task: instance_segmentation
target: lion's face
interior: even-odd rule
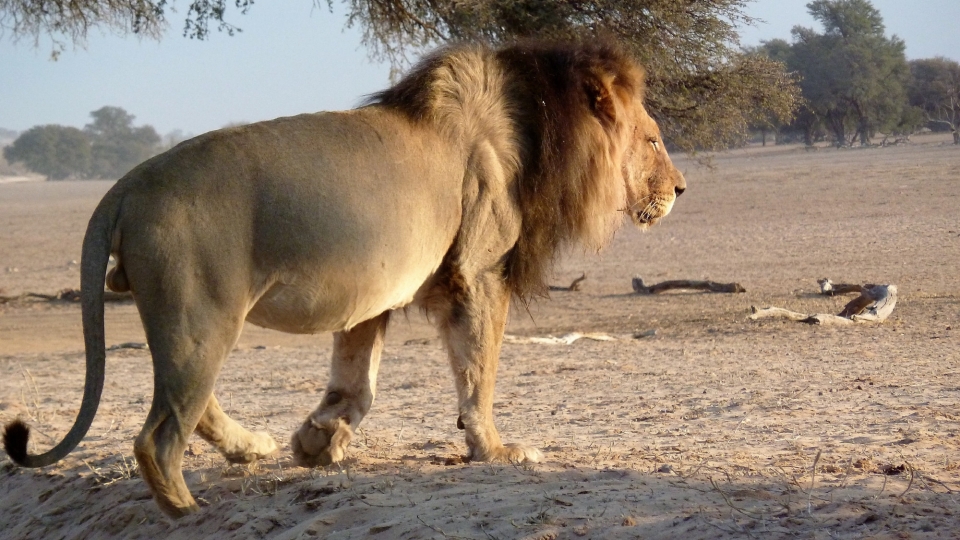
[[[642,229],[655,224],[666,216],[671,210],[676,199],[686,188],[685,178],[673,165],[662,140],[659,128],[654,120],[647,112],[642,103],[638,102],[635,106],[635,122],[630,131],[623,163],[623,171],[627,192],[627,206],[625,210],[636,225]]]

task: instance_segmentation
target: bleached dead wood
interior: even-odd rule
[[[898,290],[895,285],[875,285],[865,285],[860,297],[853,300],[846,305],[840,315],[858,322],[879,322],[885,320],[892,312],[896,305]]]
[[[549,336],[521,336],[505,334],[503,341],[507,343],[520,344],[528,344],[569,345],[580,339],[587,339],[597,341],[617,341],[615,337],[602,333],[586,333],[572,332],[559,337]]]
[[[580,283],[586,279],[586,274],[582,273],[580,277],[574,279],[569,286],[549,286],[549,290],[554,291],[561,291],[574,292],[580,290]]]
[[[686,280],[670,280],[648,286],[643,281],[638,275],[632,278],[632,286],[634,291],[639,294],[658,294],[670,290],[703,290],[711,292],[724,293],[743,293],[747,291],[738,283],[721,283],[710,281]]]
[[[861,294],[844,306],[843,310],[838,315],[826,314],[805,314],[775,307],[761,308],[751,307],[752,314],[747,318],[754,320],[765,318],[775,318],[791,320],[812,324],[829,325],[847,325],[859,322],[882,322],[891,314],[896,304],[898,291],[896,285],[879,285],[869,284],[861,287]]]
[[[791,320],[810,324],[829,325],[846,325],[855,323],[851,319],[830,314],[807,314],[796,312],[781,308],[776,307],[758,308],[755,306],[751,306],[751,314],[748,318],[752,320],[767,318],[773,318]]]

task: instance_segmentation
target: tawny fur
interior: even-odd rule
[[[287,332],[335,332],[330,381],[322,402],[291,439],[295,461],[308,467],[341,461],[354,431],[374,403],[380,356],[390,311],[413,303],[429,311],[449,352],[458,398],[458,427],[464,430],[470,460],[523,462],[541,459],[537,448],[502,442],[493,421],[494,379],[511,296],[527,299],[546,290],[545,277],[560,246],[575,241],[596,250],[610,238],[625,213],[641,228],[654,224],[667,214],[686,183],[665,152],[657,126],[643,107],[643,71],[615,46],[525,44],[498,49],[464,46],[443,49],[427,58],[405,78],[355,111],[303,115],[217,131],[192,139],[132,170],[107,193],[92,217],[84,240],[81,279],[87,375],[83,401],[74,427],[54,449],[39,455],[28,455],[25,426],[8,426],[4,443],[10,456],[26,466],[42,466],[60,460],[83,438],[97,410],[104,372],[103,288],[109,255],[115,255],[118,264],[105,280],[109,288],[132,291],[146,331],[156,374],[152,406],[134,447],[140,469],[161,510],[174,517],[199,510],[180,473],[185,443],[194,430],[233,462],[251,462],[277,450],[271,434],[247,432],[223,412],[212,392],[221,366],[237,340],[244,321]]]

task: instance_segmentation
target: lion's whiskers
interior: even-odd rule
[[[644,204],[646,202],[647,207],[656,197],[652,195],[648,195],[641,198],[624,209],[618,209],[618,211],[625,212],[633,212],[640,204]]]

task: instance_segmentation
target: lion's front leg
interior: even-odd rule
[[[470,460],[520,463],[541,461],[542,455],[538,449],[520,444],[503,444],[494,423],[493,414],[494,389],[501,345],[509,307],[510,293],[500,274],[492,272],[479,277],[473,285],[466,290],[453,291],[453,301],[446,318],[440,325],[440,330],[448,349],[459,400],[458,428],[465,430]]]
[[[325,395],[319,407],[309,415],[299,430],[293,435],[291,444],[296,464],[306,467],[326,466],[341,461],[357,426],[370,409],[376,393],[376,381],[384,337],[389,317],[388,312],[360,324],[348,331],[335,334],[330,381]]]

